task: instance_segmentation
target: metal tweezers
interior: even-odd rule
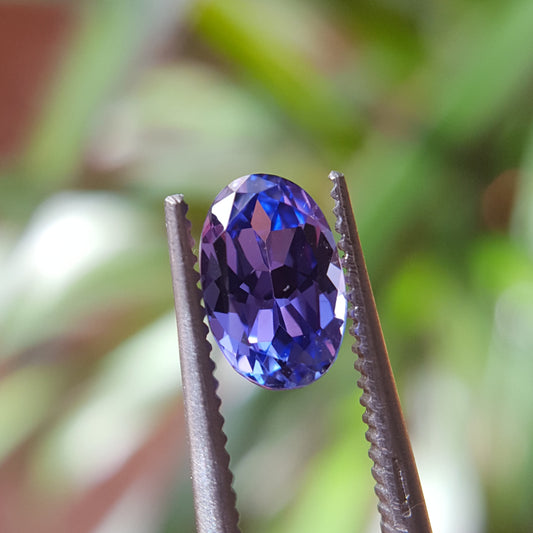
[[[344,253],[342,261],[346,276],[348,300],[351,304],[347,315],[354,321],[349,331],[354,340],[352,350],[357,356],[354,368],[362,374],[357,384],[364,390],[360,402],[366,409],[362,419],[369,427],[366,437],[370,444],[369,456],[374,462],[372,469],[380,514],[382,532],[431,533],[431,528],[421,487],[368,276],[345,179],[341,173],[332,171],[329,176],[334,185],[331,195],[335,201],[336,230],[341,236],[338,246]],[[188,429],[197,533],[237,533],[239,517],[236,507],[236,496],[232,488],[232,474],[230,469],[219,399],[216,391],[218,384],[213,374],[214,364],[210,356],[211,347],[206,338],[208,330],[204,322],[205,315],[198,286],[199,276],[195,269],[196,258],[193,253],[193,242],[190,230],[191,225],[186,216],[188,207],[181,194],[166,197],[165,210],[178,332],[185,413]]]

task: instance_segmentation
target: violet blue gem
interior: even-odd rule
[[[324,215],[313,199],[300,187],[285,178],[266,174],[252,174],[235,180],[219,193],[211,207],[203,227],[200,248],[200,270],[204,301],[211,330],[224,355],[236,371],[254,383],[269,389],[293,389],[312,383],[328,370],[335,359],[342,340],[346,315],[345,281],[334,239]]]

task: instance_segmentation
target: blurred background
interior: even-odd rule
[[[328,171],[334,168],[346,174],[393,367],[410,429],[434,532],[533,532],[533,98],[533,2],[529,0],[362,0],[355,2],[315,0],[97,0],[81,2],[1,2],[0,13],[0,528],[3,533],[180,533],[194,530],[171,285],[163,217],[163,197],[181,191],[187,198],[196,239],[212,199],[233,178],[256,171],[280,174],[305,187],[330,214]],[[242,380],[215,354],[243,531],[258,533],[328,532],[333,531],[378,532],[379,525],[349,338],[328,375],[307,389],[280,394],[262,390]]]

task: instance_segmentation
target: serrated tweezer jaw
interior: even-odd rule
[[[354,324],[349,330],[355,341],[351,349],[358,356],[354,366],[361,374],[358,384],[362,389],[361,403],[366,409],[362,419],[369,427],[366,436],[370,444],[369,456],[374,462],[372,472],[376,482],[375,491],[379,499],[378,508],[381,515],[381,529],[383,533],[401,532],[412,533],[431,533],[431,528],[423,494],[383,336],[358,234],[345,178],[341,173],[332,171],[329,176],[333,183],[332,197],[335,201],[336,230],[340,235],[339,247],[344,253],[342,261],[346,276],[347,296],[350,306],[348,313]]]
[[[193,242],[190,231],[191,224],[186,217],[188,207],[181,194],[165,198],[165,211],[178,333],[185,413],[187,423],[196,520],[198,533],[239,533],[235,494],[232,488],[232,474],[229,468],[229,456],[225,448],[226,438],[222,428],[224,420],[220,412],[220,400],[217,395],[217,382],[213,375],[214,364],[210,357],[211,346],[207,340],[207,327],[204,323],[204,311],[198,286],[199,275],[194,268],[197,259],[192,252]]]

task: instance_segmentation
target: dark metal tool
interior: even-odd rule
[[[336,230],[342,235],[339,246],[345,253],[343,260],[348,288],[347,297],[351,305],[349,316],[355,322],[350,332],[356,341],[352,349],[359,356],[354,366],[361,374],[358,384],[364,390],[360,402],[367,408],[363,419],[369,426],[366,436],[371,444],[369,455],[375,463],[372,470],[376,483],[375,491],[378,497],[382,532],[430,533],[431,529],[417,471],[399,401],[360,244],[344,175],[331,171],[330,178],[334,184],[332,195],[336,202],[334,212],[337,218]],[[232,476],[229,466],[229,456],[225,449],[226,438],[222,430],[223,420],[220,410],[220,401],[216,393],[217,383],[213,375],[214,365],[210,358],[210,346],[206,339],[207,331],[198,283],[199,277],[194,268],[196,259],[192,251],[193,244],[190,232],[190,223],[186,218],[187,207],[182,195],[173,195],[166,198],[165,210],[178,331],[185,410],[188,428],[197,529],[198,533],[239,533],[234,491],[231,487]]]
[[[229,468],[229,456],[225,448],[226,438],[222,428],[224,419],[220,413],[220,401],[216,392],[218,384],[213,375],[214,365],[210,357],[211,346],[206,339],[208,331],[203,321],[204,315],[198,283],[199,275],[194,268],[196,258],[192,251],[193,243],[190,231],[190,223],[186,218],[187,206],[181,194],[165,198],[165,211],[177,322],[185,413],[187,422],[197,529],[198,533],[238,533],[238,515],[235,504],[236,498],[231,486],[232,474]]]
[[[342,259],[348,287],[347,297],[351,305],[348,316],[354,321],[349,333],[357,340],[351,348],[358,357],[354,367],[362,374],[357,384],[364,390],[360,400],[366,410],[362,418],[369,427],[366,436],[371,445],[369,455],[374,462],[372,472],[376,482],[375,491],[379,499],[378,508],[381,515],[381,528],[383,533],[401,532],[412,533],[430,533],[431,529],[423,494],[383,336],[359,238],[345,178],[341,173],[332,171],[329,176],[334,184],[332,196],[335,201],[336,228],[341,237],[338,247],[346,253]]]

